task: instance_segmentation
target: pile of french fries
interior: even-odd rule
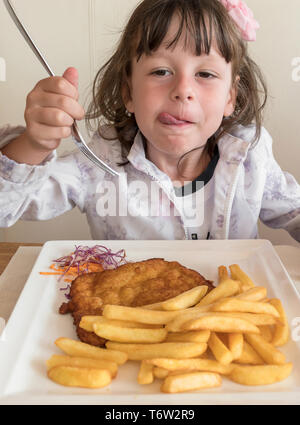
[[[113,305],[105,305],[102,316],[83,316],[79,325],[84,329],[106,339],[106,348],[95,347],[78,341],[66,338],[58,338],[55,342],[65,355],[53,355],[47,362],[49,378],[62,385],[92,388],[100,388],[110,384],[117,374],[118,367],[128,360],[140,362],[137,382],[142,385],[150,384],[156,379],[162,379],[161,392],[174,393],[218,387],[222,384],[222,376],[241,385],[268,385],[284,380],[292,373],[292,364],[278,348],[289,342],[289,327],[285,312],[280,300],[267,298],[267,291],[265,287],[255,285],[252,280],[237,264],[229,265],[230,274],[225,266],[218,266],[218,285],[207,294],[208,286],[199,286],[192,289],[164,302],[136,308]]]

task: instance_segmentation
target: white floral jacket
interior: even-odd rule
[[[99,240],[112,239],[125,240],[188,239],[187,229],[189,225],[176,197],[171,179],[146,158],[141,134],[138,132],[128,157],[129,164],[120,166],[116,165],[122,162],[120,143],[116,140],[111,142],[102,140],[97,134],[93,137],[90,146],[93,151],[120,172],[122,177],[113,177],[94,166],[78,151],[58,157],[54,151],[44,163],[38,166],[31,166],[14,162],[0,153],[0,227],[9,227],[19,220],[47,220],[62,214],[76,206],[87,216],[93,238]],[[233,133],[224,135],[218,143],[220,157],[214,173],[214,205],[212,211],[204,212],[211,215],[210,239],[249,239],[258,237],[257,224],[259,218],[269,227],[286,229],[295,240],[300,241],[300,186],[290,174],[282,171],[273,156],[271,137],[263,127],[259,141],[251,143],[254,132],[254,126],[243,127],[238,125]],[[0,148],[25,130],[21,127],[3,126],[0,130]],[[150,196],[154,186],[159,190],[159,202],[151,202]],[[172,214],[166,214],[159,211],[158,204]]]

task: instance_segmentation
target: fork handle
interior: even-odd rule
[[[45,69],[50,76],[55,76],[55,75],[45,59],[40,51],[31,38],[26,29],[18,17],[12,5],[10,0],[4,0],[4,3],[12,19],[25,40]]]

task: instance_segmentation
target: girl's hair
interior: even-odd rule
[[[130,18],[114,54],[101,68],[97,74],[93,86],[93,99],[89,106],[86,117],[88,126],[92,130],[92,120],[96,120],[98,130],[101,136],[107,140],[112,140],[104,129],[103,123],[114,127],[118,138],[122,146],[125,159],[133,143],[138,128],[134,115],[129,116],[124,105],[124,96],[129,96],[129,88],[126,81],[131,75],[132,60],[136,58],[137,62],[143,54],[148,55],[159,48],[166,36],[174,14],[180,16],[180,24],[176,35],[167,48],[173,48],[179,40],[184,30],[193,38],[195,45],[195,55],[209,54],[212,44],[216,43],[218,50],[227,63],[232,63],[232,81],[234,85],[237,78],[237,95],[234,113],[230,117],[224,118],[220,128],[208,141],[204,150],[212,157],[217,142],[224,132],[229,132],[237,124],[248,125],[255,122],[256,127],[255,140],[259,139],[262,123],[262,111],[266,103],[267,95],[267,89],[262,75],[257,65],[248,55],[246,42],[242,38],[239,29],[219,0],[144,0],[137,7]]]

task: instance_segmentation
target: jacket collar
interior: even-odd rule
[[[251,147],[251,143],[247,141],[228,133],[225,133],[222,138],[218,141],[218,145],[220,156],[220,158],[228,163],[237,164],[244,162],[247,156],[249,148]]]
[[[153,179],[158,180],[163,183],[170,187],[172,186],[171,179],[153,163],[147,159],[146,154],[146,149],[143,137],[140,131],[139,131],[136,136],[133,144],[129,153],[127,157],[128,161],[138,170],[145,173]]]
[[[245,127],[241,126],[237,126],[232,134],[227,133],[226,132],[218,142],[218,146],[221,159],[229,163],[237,164],[245,161],[248,151],[252,147],[251,134],[245,131]],[[145,173],[154,179],[163,180],[170,183],[171,179],[154,164],[146,158],[146,156],[144,140],[140,131],[139,131],[136,136],[133,144],[127,158],[130,163],[138,170]]]

